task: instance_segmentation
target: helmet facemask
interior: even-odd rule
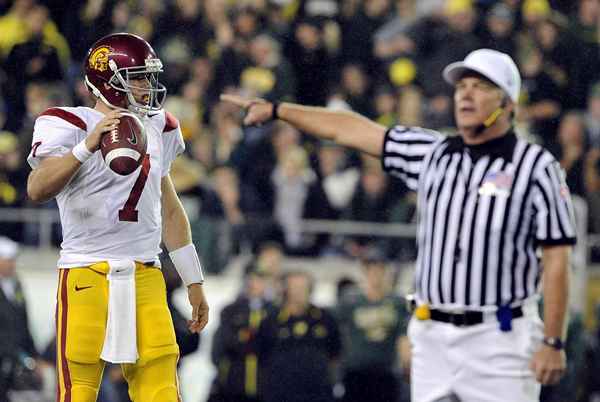
[[[126,94],[128,101],[128,109],[137,114],[142,115],[161,110],[166,96],[166,87],[158,81],[158,77],[159,73],[163,72],[162,62],[157,58],[145,59],[145,65],[133,67],[119,68],[114,60],[109,60],[108,65],[113,74],[108,83],[111,87]],[[141,86],[135,81],[145,79],[147,85]],[[143,102],[138,101],[135,95],[143,95]]]

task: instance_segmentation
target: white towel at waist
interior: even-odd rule
[[[109,284],[108,314],[105,339],[102,352],[100,357],[107,362],[116,363],[135,363],[138,358],[136,331],[136,317],[135,262],[131,260],[108,260],[109,272],[107,276]]]

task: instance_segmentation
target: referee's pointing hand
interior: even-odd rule
[[[226,102],[231,103],[243,109],[246,113],[243,122],[246,125],[260,125],[272,119],[273,115],[273,104],[262,99],[257,98],[247,99],[237,95],[221,94],[220,96],[220,100]]]

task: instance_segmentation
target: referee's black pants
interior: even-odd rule
[[[398,380],[395,374],[390,369],[376,367],[378,368],[370,368],[347,371],[344,375],[343,381],[345,390],[343,402],[396,402],[399,398],[399,389]]]

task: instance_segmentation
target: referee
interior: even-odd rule
[[[417,307],[408,328],[412,351],[412,401],[426,402],[456,398],[463,402],[531,402],[539,400],[540,384],[553,384],[559,380],[566,367],[564,344],[568,290],[568,263],[571,247],[575,242],[575,228],[569,192],[560,166],[547,150],[516,137],[511,124],[522,82],[517,67],[508,55],[490,49],[479,49],[469,54],[463,61],[450,64],[444,71],[444,79],[454,85],[454,110],[459,136],[445,137],[436,132],[420,128],[397,126],[388,129],[357,114],[287,103],[269,103],[259,99],[251,100],[224,94],[221,99],[246,109],[245,124],[259,124],[278,117],[305,132],[380,157],[385,171],[403,179],[418,195],[418,252],[415,281]],[[536,307],[536,297],[540,281],[544,299],[544,321],[540,320]]]

